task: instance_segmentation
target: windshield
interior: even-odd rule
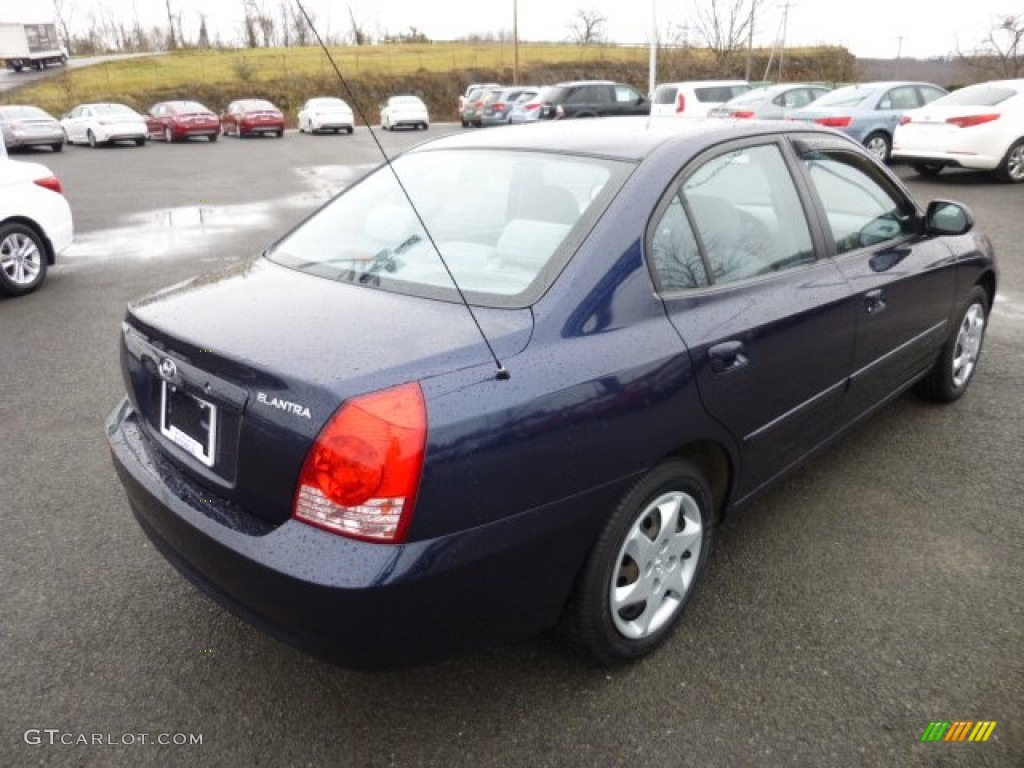
[[[868,98],[875,90],[859,86],[849,86],[831,92],[825,95],[813,102],[813,108],[824,107],[852,107],[860,104]]]
[[[518,151],[480,150],[430,150],[411,153],[396,159],[394,166],[463,292],[483,305],[520,306],[561,267],[564,246],[589,228],[632,168],[631,164],[600,159]],[[271,249],[268,257],[281,264],[329,279],[406,293],[455,298],[453,285],[444,266],[389,169],[384,166],[334,199]]]

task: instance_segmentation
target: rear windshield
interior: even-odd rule
[[[549,86],[543,88],[540,92],[540,101],[543,103],[558,103],[563,100],[568,89],[566,87],[558,86]]]
[[[930,106],[995,106],[1012,97],[1018,95],[1018,91],[1008,87],[985,84],[981,84],[962,88],[932,102]]]
[[[273,104],[268,101],[262,100],[247,100],[239,103],[240,108],[246,111],[277,111],[277,108]]]
[[[137,114],[128,106],[120,104],[98,104],[94,106],[94,111],[98,114],[128,115],[133,116]]]
[[[716,86],[698,87],[694,89],[695,94],[699,102],[711,102],[722,103],[752,90],[752,86],[744,84],[745,85]]]
[[[9,107],[3,107],[0,112],[5,118],[14,120],[27,119],[37,119],[53,120],[54,118],[41,109],[33,106],[11,106]]]
[[[663,85],[656,88],[653,100],[653,103],[658,104],[671,104],[675,103],[677,88],[674,86],[665,86]]]
[[[210,110],[198,102],[190,101],[170,104],[169,107],[172,112],[179,113],[205,113],[210,112]]]
[[[848,86],[831,92],[823,96],[814,102],[814,108],[829,106],[842,107],[850,107],[859,105],[869,97],[877,89],[858,86]]]
[[[573,249],[571,245],[587,231],[632,169],[632,164],[609,160],[535,152],[488,150],[425,150],[400,156],[393,164],[448,266],[469,299],[485,306],[526,306],[547,287]],[[404,293],[455,299],[454,286],[442,262],[388,167],[382,167],[341,194],[274,246],[267,256],[280,264],[329,279]]]

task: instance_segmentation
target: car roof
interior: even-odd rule
[[[671,82],[661,83],[656,87],[699,87],[716,86],[739,85],[750,85],[748,81],[740,79],[734,80],[698,80]]]
[[[612,85],[619,84],[615,81],[607,80],[575,80],[571,81],[565,81],[554,84],[554,87],[568,87],[584,85]]]
[[[529,125],[504,127],[500,130],[453,134],[420,144],[411,151],[428,151],[446,149],[532,150],[605,157],[639,162],[666,143],[691,144],[693,151],[730,139],[745,136],[816,132],[835,136],[835,132],[804,124],[792,124],[778,121],[734,120],[719,118],[653,118],[640,116],[572,121],[543,121]]]

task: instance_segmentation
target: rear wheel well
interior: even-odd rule
[[[0,226],[11,224],[19,224],[28,228],[37,234],[44,246],[47,263],[48,266],[53,266],[55,262],[55,255],[53,246],[46,234],[42,229],[34,220],[23,217],[15,216],[0,222]]]
[[[728,453],[720,444],[709,440],[690,444],[673,453],[673,456],[688,460],[701,471],[711,491],[716,523],[722,519],[726,501],[729,494],[732,476],[732,463]]]

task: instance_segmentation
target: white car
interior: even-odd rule
[[[115,103],[97,103],[78,105],[60,121],[68,143],[88,143],[91,147],[121,141],[132,141],[138,146],[144,146],[148,133],[147,124],[143,116],[126,105]]]
[[[302,107],[298,114],[298,126],[300,132],[315,133],[322,131],[331,131],[336,134],[343,130],[348,134],[352,134],[354,130],[354,117],[352,109],[344,100],[336,97],[318,97],[309,99]]]
[[[987,82],[962,88],[938,99],[923,107],[905,112],[893,135],[892,158],[911,165],[920,175],[934,176],[947,167],[994,171],[1003,180],[1010,183],[1024,183],[1024,79]]]
[[[53,265],[57,256],[73,241],[72,214],[59,181],[45,165],[11,160],[0,151],[0,292],[12,295],[26,294],[39,287],[45,277],[48,266]]]
[[[700,117],[707,116],[710,111],[735,98],[752,90],[752,86],[745,80],[704,80],[658,84],[653,96],[650,115],[655,116],[691,116]]]
[[[415,96],[404,95],[390,97],[380,110],[381,128],[387,130],[402,127],[411,127],[418,130],[421,126],[424,130],[429,129],[429,116],[427,108],[421,99]]]

